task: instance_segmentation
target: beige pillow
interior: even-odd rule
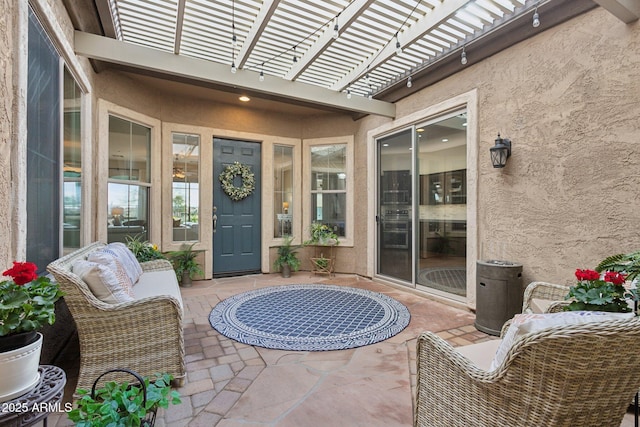
[[[133,253],[124,243],[118,242],[112,242],[102,249],[103,252],[112,254],[120,263],[123,267],[133,285],[136,284],[143,272],[141,265]]]
[[[94,262],[82,260],[78,260],[73,263],[72,268],[73,273],[79,276],[88,286],[94,295],[103,302],[113,304],[135,300],[132,296],[125,291],[113,270],[102,264]]]
[[[91,252],[87,258],[88,261],[97,263],[105,266],[111,269],[114,273],[120,285],[129,296],[133,297],[133,289],[132,291],[133,284],[130,278],[126,272],[123,266],[116,256],[110,251],[97,250],[92,252]]]

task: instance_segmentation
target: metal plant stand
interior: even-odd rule
[[[335,258],[334,251],[335,245],[316,245],[314,251],[314,255],[310,259],[312,266],[312,272],[315,274],[327,274],[330,276],[334,275],[335,262]],[[325,253],[328,250],[329,252],[327,256]]]
[[[66,380],[66,376],[63,370],[59,367],[48,365],[39,366],[40,380],[36,386],[27,393],[12,400],[2,403],[3,410],[0,414],[0,425],[4,427],[24,427],[33,425],[40,421],[43,421],[43,427],[47,427],[47,417],[51,411],[62,411],[62,402]]]

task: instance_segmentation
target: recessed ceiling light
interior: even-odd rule
[[[419,132],[424,132],[424,128],[420,128],[416,129],[416,133],[417,132],[421,133]]]
[[[250,99],[248,96],[244,95],[243,95],[239,97],[239,100],[243,102],[247,102],[251,100]]]
[[[383,143],[383,147],[387,147],[390,145],[387,143]]]
[[[447,142],[450,141],[446,138],[443,138],[442,141],[443,142]]]
[[[467,122],[465,122],[461,125],[465,127],[467,126]]]

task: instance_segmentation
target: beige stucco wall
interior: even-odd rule
[[[15,47],[17,35],[16,24],[18,9],[17,4],[12,0],[0,0],[0,8],[3,12],[0,16],[0,91],[1,95],[0,100],[0,194],[7,195],[11,193],[12,184],[12,147],[16,145],[15,121],[16,117],[14,113],[17,107],[18,94],[15,87],[17,76],[14,70],[14,64],[17,64],[17,51]],[[0,202],[0,252],[2,256],[0,260],[0,265],[9,266],[12,259],[12,243],[13,237],[12,228],[12,202],[10,197],[1,197]]]
[[[273,135],[296,138],[303,138],[304,119],[291,114],[253,108],[249,105],[235,104],[217,101],[208,89],[201,88],[202,97],[180,93],[181,85],[172,85],[166,90],[155,85],[157,81],[153,79],[153,86],[145,85],[145,79],[123,72],[107,70],[96,75],[94,96],[158,119],[164,122],[182,123],[232,131],[249,132],[256,134]]]
[[[523,263],[523,283],[538,280],[572,284],[575,268],[592,268],[607,255],[640,249],[640,173],[640,22],[626,25],[601,8],[596,9],[538,35],[479,63],[473,63],[473,49],[468,49],[469,65],[465,70],[397,103],[398,118],[477,88],[479,98],[479,119],[478,250],[480,259],[507,259]],[[505,169],[491,168],[488,151],[498,133],[513,140],[513,153]],[[361,121],[361,129],[375,128],[383,122],[380,118],[369,117]],[[356,146],[360,147],[366,143],[360,132]]]

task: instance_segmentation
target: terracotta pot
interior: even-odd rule
[[[0,353],[0,379],[0,402],[11,400],[24,394],[36,386],[40,379],[40,375],[38,371],[42,344],[42,334],[36,333],[38,339],[22,347]]]

